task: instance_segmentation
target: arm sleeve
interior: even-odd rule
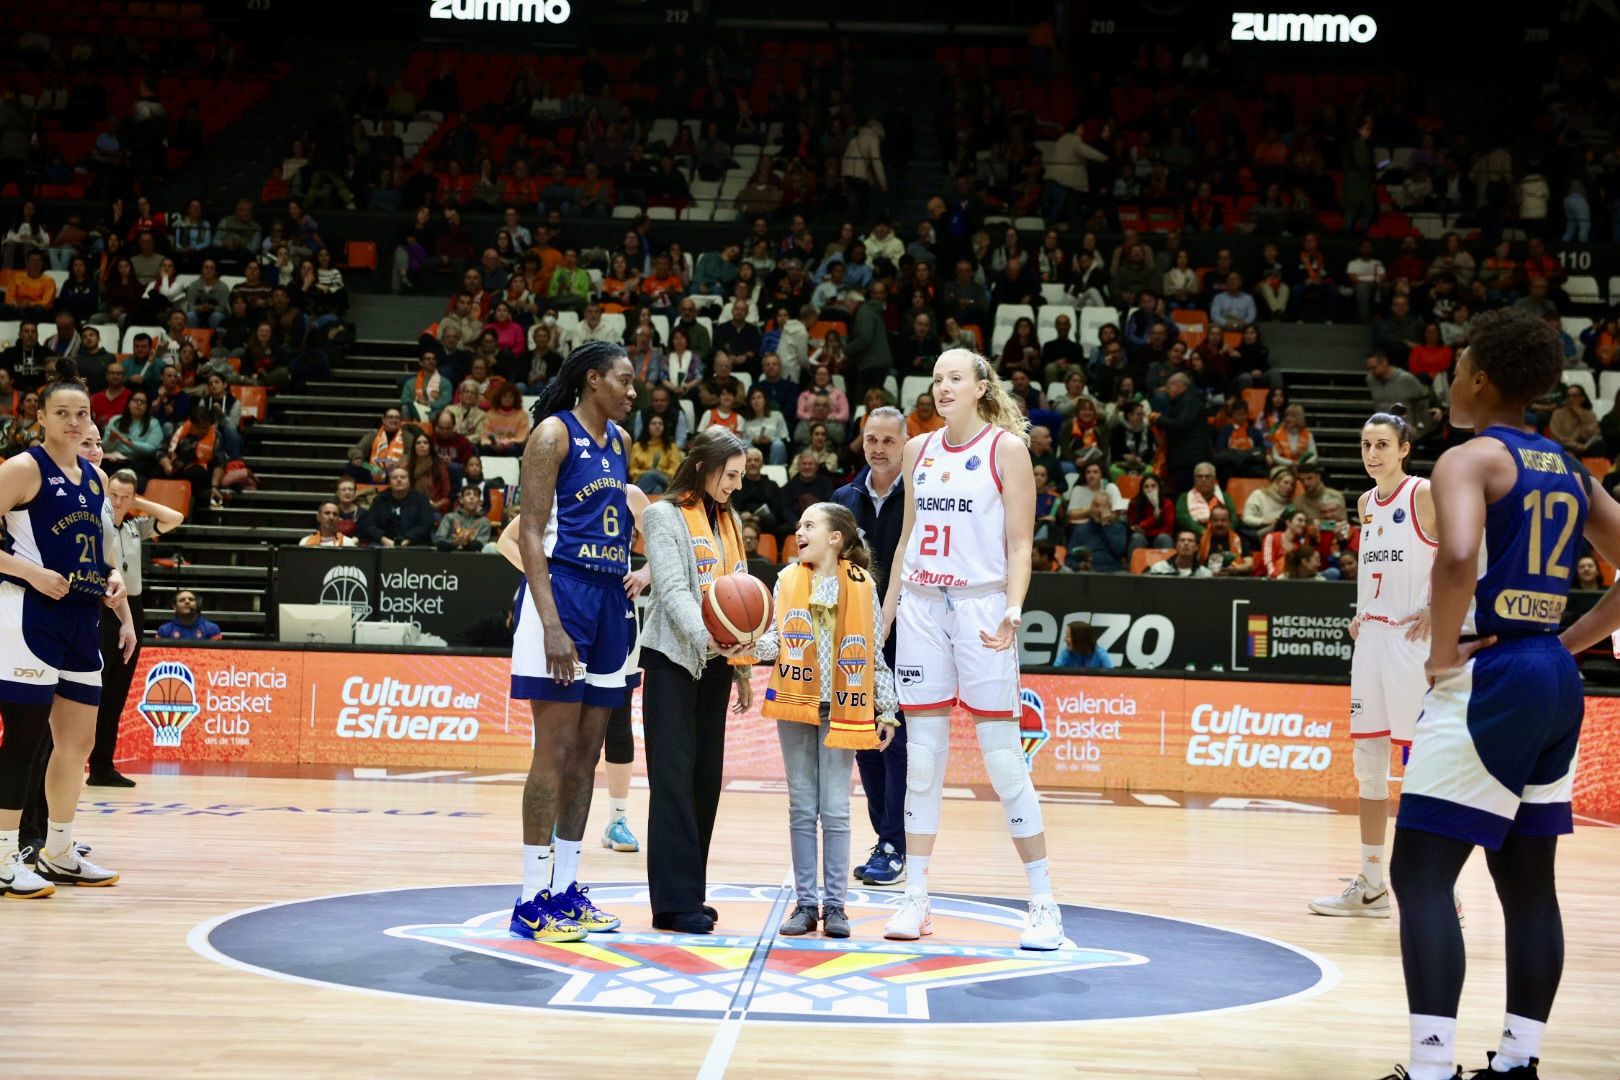
[[[688,587],[684,560],[690,559],[690,544],[677,508],[668,502],[655,502],[644,515],[643,523],[647,536],[648,565],[651,571],[653,602],[665,608],[677,631],[703,651],[709,636],[703,621],[698,599]]]
[[[769,663],[776,659],[780,651],[780,638],[774,613],[780,610],[781,596],[780,597],[781,578],[779,574],[777,580],[773,587],[773,617],[770,629],[754,643],[752,651],[756,660],[763,663]]]

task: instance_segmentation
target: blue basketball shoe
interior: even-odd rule
[[[639,852],[639,842],[630,829],[625,818],[621,816],[612,821],[602,835],[602,846],[617,852]]]
[[[514,908],[509,930],[514,936],[544,942],[570,942],[584,940],[589,932],[581,923],[564,913],[556,898],[552,897],[548,891],[542,891],[529,901],[520,900]]]
[[[556,896],[553,901],[559,914],[579,925],[589,932],[606,932],[618,929],[622,923],[620,919],[600,910],[588,897],[588,889],[580,886],[576,881],[564,892]]]

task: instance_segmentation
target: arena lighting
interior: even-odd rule
[[[1233,12],[1230,38],[1234,41],[1260,41],[1367,43],[1373,40],[1378,30],[1376,21],[1369,15],[1290,14]]]
[[[459,21],[560,24],[567,22],[572,12],[569,0],[430,0],[429,18],[436,20],[454,20]]]

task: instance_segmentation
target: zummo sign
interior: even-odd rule
[[[564,24],[572,14],[569,0],[430,0],[429,17],[434,20],[494,23]]]
[[[1376,21],[1369,15],[1290,14],[1233,12],[1230,38],[1234,41],[1330,43],[1370,43],[1375,37],[1378,29]]]

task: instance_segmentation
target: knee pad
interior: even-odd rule
[[[626,704],[612,710],[605,732],[604,747],[606,761],[611,764],[631,764],[634,760],[634,743],[631,725],[630,706]]]
[[[1014,838],[1033,836],[1043,831],[1043,820],[1038,794],[1030,781],[1028,764],[1023,752],[1017,724],[1010,721],[984,721],[977,724],[977,733],[988,778],[1001,802],[1008,821],[1009,833]]]
[[[1360,798],[1367,800],[1386,800],[1389,794],[1388,779],[1391,740],[1387,735],[1370,738],[1355,740],[1353,753],[1354,773],[1358,782]]]
[[[937,833],[949,745],[949,718],[944,716],[918,717],[908,722],[906,777],[907,791],[905,801],[905,831],[918,835],[932,835]]]

